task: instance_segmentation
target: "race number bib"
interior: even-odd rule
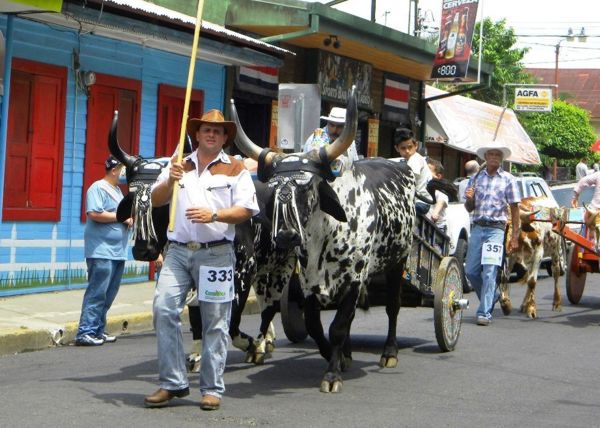
[[[234,283],[233,279],[234,273],[233,266],[223,267],[219,267],[201,266],[199,272],[198,297],[199,301],[220,303],[232,301],[234,298]]]
[[[481,265],[490,265],[501,266],[503,257],[503,245],[497,243],[487,242],[483,244],[482,252]]]

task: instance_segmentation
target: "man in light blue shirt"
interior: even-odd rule
[[[123,194],[117,185],[119,181],[119,176],[123,166],[114,156],[109,156],[105,163],[105,176],[91,185],[86,194],[86,209],[87,219],[84,234],[84,246],[86,262],[88,269],[88,286],[84,295],[80,320],[75,343],[79,346],[96,346],[116,341],[116,337],[107,335],[105,331],[107,313],[118,292],[127,255],[128,228],[132,223],[132,218],[127,219],[124,223],[118,222],[116,215],[118,205],[123,198]]]

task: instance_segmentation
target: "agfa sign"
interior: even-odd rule
[[[552,93],[551,89],[543,87],[523,87],[515,89],[515,111],[538,112],[552,112]]]

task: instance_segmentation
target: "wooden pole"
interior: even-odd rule
[[[177,162],[181,164],[184,149],[189,107],[193,82],[196,59],[200,33],[202,15],[204,0],[199,0],[198,5],[192,49],[190,60],[186,90],[181,125],[179,141],[177,153]],[[179,187],[177,180],[174,185],[172,195],[170,210],[169,224],[168,231],[174,231],[176,206]]]

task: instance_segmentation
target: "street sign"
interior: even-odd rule
[[[550,88],[544,87],[517,87],[515,90],[515,110],[523,112],[552,112],[552,92]]]

